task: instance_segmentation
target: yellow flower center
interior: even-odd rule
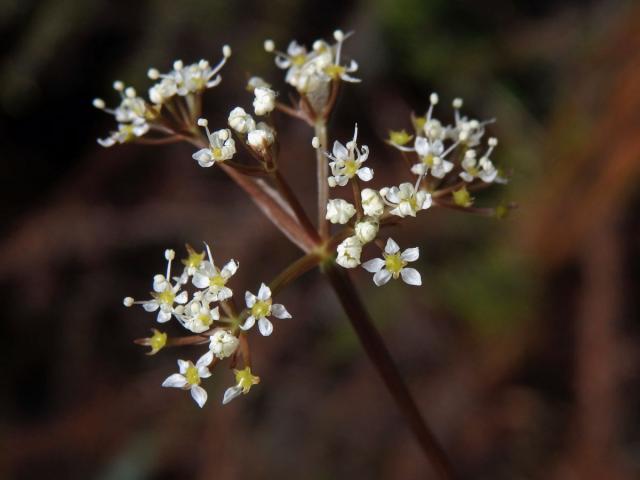
[[[205,254],[204,252],[200,253],[196,252],[190,245],[187,245],[188,258],[182,260],[182,262],[186,267],[193,268],[198,268],[202,262],[204,258]]]
[[[357,172],[359,168],[359,167],[358,163],[354,160],[346,160],[344,163],[344,173],[347,177],[352,178]]]
[[[256,318],[260,318],[265,317],[269,315],[271,311],[271,303],[272,303],[271,299],[268,299],[264,301],[259,300],[255,303],[251,309],[251,315]]]
[[[210,326],[212,322],[212,319],[210,315],[205,313],[201,313],[198,317],[198,320],[205,326]]]
[[[413,137],[413,136],[409,134],[404,130],[399,131],[389,131],[389,139],[391,143],[402,146],[408,143]]]
[[[291,60],[292,64],[299,67],[305,64],[308,57],[304,54],[300,54],[292,57]]]
[[[211,151],[211,153],[214,159],[221,159],[222,155],[222,149],[218,147],[214,147],[210,149]]]
[[[328,66],[324,68],[325,73],[331,77],[331,78],[335,79],[339,77],[346,71],[346,68],[343,66],[333,64]]]
[[[422,158],[423,165],[424,164],[429,167],[432,167],[434,163],[434,156],[430,153],[426,155]]]
[[[198,373],[198,369],[192,364],[190,364],[186,371],[184,375],[186,379],[187,382],[191,385],[198,385],[200,382],[200,378]]]
[[[171,288],[167,288],[162,292],[153,294],[155,298],[159,303],[170,306],[174,304],[175,295]]]
[[[165,346],[167,341],[167,334],[159,331],[157,329],[153,329],[153,336],[149,338],[149,346],[151,346],[151,350],[150,354],[155,354]]]
[[[235,370],[236,381],[238,385],[243,389],[244,394],[248,393],[251,387],[259,383],[261,379],[257,376],[254,376],[251,371],[250,367],[246,366],[243,370]]]
[[[473,200],[465,186],[460,189],[452,192],[454,203],[458,206],[464,207],[468,207],[472,205]]]
[[[226,285],[227,279],[225,279],[221,274],[217,274],[212,277],[209,280],[210,287],[218,288],[223,287]]]
[[[407,262],[402,259],[399,252],[394,254],[384,254],[385,260],[385,266],[388,271],[392,273],[393,277],[396,278],[399,276],[401,270],[406,266]]]

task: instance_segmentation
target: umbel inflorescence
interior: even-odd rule
[[[212,128],[201,112],[203,94],[221,82],[220,71],[231,55],[231,49],[224,45],[221,59],[213,68],[207,60],[187,65],[178,59],[166,74],[152,67],[147,74],[152,81],[147,100],[119,81],[113,83],[121,102],[110,110],[102,99],[94,99],[94,106],[114,116],[118,127],[99,143],[105,147],[132,142],[158,145],[184,141],[196,147],[191,158],[202,167],[219,166],[242,188],[279,229],[305,253],[271,282],[255,281],[253,293],[247,290],[239,303],[232,284],[240,263],[232,259],[217,265],[208,244],[196,249],[188,245],[179,270],[174,265],[176,253],[166,249],[167,270],[154,276],[149,300],[123,299],[126,307],[138,304],[155,315],[159,325],[174,320],[189,333],[185,336],[172,338],[155,328],[151,337],[137,340],[154,354],[168,345],[203,345],[203,353],[196,361],[178,360],[179,371],[168,376],[162,385],[188,390],[199,406],[203,406],[208,395],[201,385],[217,364],[227,359],[236,376],[221,402],[227,403],[259,382],[252,369],[248,338],[255,325],[262,336],[270,336],[274,328],[271,320],[292,318],[286,308],[272,299],[283,287],[316,265],[326,272],[336,267],[353,269],[359,266],[371,274],[377,287],[398,279],[411,286],[422,286],[422,275],[410,265],[419,258],[419,247],[402,248],[386,233],[395,225],[437,206],[502,217],[510,207],[475,208],[472,192],[507,180],[491,159],[498,140],[484,137],[489,121],[470,118],[461,113],[463,101],[455,98],[450,124],[437,117],[438,95],[431,93],[425,115],[411,115],[410,130],[391,130],[386,143],[400,152],[407,179],[398,185],[388,185],[373,175],[370,149],[361,142],[357,124],[346,142],[336,140],[329,149],[326,126],[343,83],[358,83],[356,61],[343,61],[343,43],[350,35],[336,30],[333,43],[317,39],[309,49],[293,40],[284,53],[271,40],[264,41],[264,50],[275,55],[275,66],[286,71],[284,81],[296,91],[292,104],[280,100],[289,97],[259,77],[251,77],[246,87],[253,97],[251,114],[242,106],[230,107],[227,124]],[[318,222],[313,224],[278,168],[279,136],[272,119],[278,112],[307,123],[315,132],[306,140],[316,152],[315,172],[318,182]]]

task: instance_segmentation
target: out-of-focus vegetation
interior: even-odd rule
[[[274,336],[252,345],[262,382],[252,395],[224,408],[212,401],[202,412],[179,392],[165,391],[159,384],[173,366],[174,353],[149,359],[130,339],[147,335],[151,320],[120,306],[123,295],[144,291],[144,272],[156,272],[158,253],[166,247],[209,240],[223,258],[234,257],[252,268],[239,270],[236,289],[256,289],[249,282],[271,277],[298,254],[218,170],[196,168],[189,147],[100,149],[94,141],[111,127],[110,120],[90,106],[93,96],[107,96],[115,78],[145,89],[147,67],[167,68],[174,59],[216,58],[223,42],[235,50],[220,86],[208,94],[206,108],[211,123],[222,124],[232,106],[250,101],[243,87],[248,74],[259,74],[282,88],[281,75],[261,46],[268,36],[283,48],[292,37],[307,43],[338,28],[357,31],[345,50],[361,64],[362,86],[346,86],[329,136],[347,139],[357,119],[363,141],[371,146],[371,167],[392,175],[401,160],[382,140],[390,128],[409,128],[409,111],[426,109],[428,93],[439,91],[444,113],[451,98],[463,96],[468,113],[498,120],[489,131],[501,140],[494,158],[513,175],[508,187],[475,196],[478,206],[513,200],[520,206],[503,221],[432,209],[397,236],[421,247],[422,290],[395,284],[376,290],[367,274],[353,275],[420,405],[462,476],[471,479],[628,479],[640,477],[638,351],[638,173],[640,158],[640,8],[631,1],[422,1],[322,2],[98,1],[4,1],[0,1],[0,124],[3,170],[0,281],[5,307],[1,324],[0,475],[7,478],[248,478],[429,478],[428,467],[329,292],[315,272],[282,295],[295,320],[279,327]],[[287,119],[280,119],[283,166],[311,207],[315,198],[309,130]],[[209,389],[211,399],[221,398],[227,377]]]

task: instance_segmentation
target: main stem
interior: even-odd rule
[[[315,125],[315,135],[319,141],[319,145],[316,151],[317,166],[318,200],[318,227],[321,238],[326,239],[329,235],[329,224],[326,218],[326,210],[329,196],[328,175],[328,169],[327,160],[325,153],[327,150],[327,136],[326,121],[322,118],[317,118]]]
[[[356,290],[347,273],[337,268],[333,263],[326,265],[325,272],[369,358],[372,362],[415,435],[427,457],[440,478],[450,480],[455,478],[453,469],[444,451],[433,434],[428,427],[417,406],[407,386],[404,382],[379,333],[374,326]]]

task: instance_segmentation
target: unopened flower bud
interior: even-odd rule
[[[384,212],[384,202],[380,194],[376,191],[372,189],[367,188],[362,190],[361,195],[362,205],[365,215],[370,216],[377,217],[381,216]]]
[[[236,107],[231,111],[229,115],[228,122],[229,126],[234,130],[239,133],[245,134],[251,131],[256,129],[255,121],[244,109],[240,107]]]
[[[254,110],[256,115],[264,115],[271,112],[275,107],[275,99],[276,95],[274,91],[267,87],[262,86],[255,88],[254,92],[255,98],[253,102]]]
[[[355,207],[350,203],[342,199],[331,199],[327,204],[326,215],[326,219],[335,224],[346,224],[356,212]]]
[[[374,218],[368,217],[363,220],[355,224],[355,235],[363,244],[371,242],[375,239],[379,229],[379,222]]]

